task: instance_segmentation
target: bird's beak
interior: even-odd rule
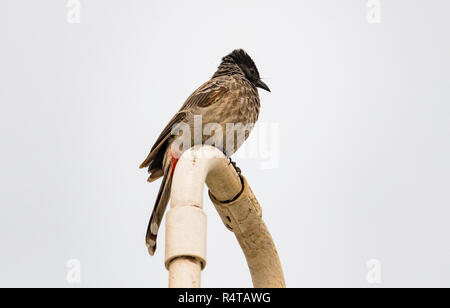
[[[259,80],[260,81],[257,81],[255,85],[257,86],[255,87],[261,88],[269,92],[271,92],[269,88],[263,81]]]

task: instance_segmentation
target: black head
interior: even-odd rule
[[[242,71],[245,75],[246,79],[248,80],[256,86],[270,92],[269,87],[263,82],[262,82],[260,77],[259,72],[254,62],[250,56],[242,49],[236,49],[222,60],[230,60],[237,64]]]

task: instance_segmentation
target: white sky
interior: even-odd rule
[[[66,262],[72,258],[81,261],[83,287],[115,286],[166,287],[168,274],[163,265],[164,231],[160,235],[156,257],[149,257],[144,244],[145,231],[159,183],[146,184],[146,172],[137,168],[163,127],[192,91],[212,76],[222,56],[237,48],[244,48],[252,55],[272,93],[262,92],[261,123],[278,125],[280,134],[276,145],[280,161],[274,169],[262,169],[260,159],[238,159],[238,163],[264,209],[264,216],[278,248],[289,287],[335,286],[371,287],[366,278],[368,261],[375,258],[381,262],[382,286],[450,286],[449,210],[450,200],[450,75],[449,1],[381,1],[381,24],[368,24],[366,1],[119,1],[81,1],[81,24],[67,24],[65,1],[3,1],[0,5],[0,104],[0,132],[2,143],[0,186],[0,286],[72,286],[66,280]],[[244,258],[232,234],[225,229],[209,200],[205,205],[208,216],[208,265],[202,276],[204,287],[251,287],[251,282]]]

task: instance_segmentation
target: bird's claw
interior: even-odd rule
[[[231,158],[230,156],[229,160],[229,164],[231,164],[234,168],[239,176],[241,176],[241,170],[238,166],[237,168],[236,162],[234,162]]]

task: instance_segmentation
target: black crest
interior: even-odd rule
[[[228,56],[233,59],[236,64],[245,66],[250,68],[251,67],[255,68],[256,70],[256,66],[252,58],[242,49],[237,49],[228,55]]]
[[[265,90],[270,92],[269,87],[265,83],[261,81],[260,75],[255,63],[249,55],[242,49],[237,49],[232,52],[223,58],[218,70],[213,77],[215,77],[223,75],[236,73],[235,68],[236,64],[239,68],[238,71],[239,73],[239,69],[243,72],[247,80],[251,82],[255,87],[261,88]]]
[[[223,59],[224,61],[228,60],[232,60],[233,62],[239,66],[244,73],[247,79],[253,82],[259,80],[260,78],[258,70],[255,63],[249,55],[242,49],[237,49],[228,55]]]

